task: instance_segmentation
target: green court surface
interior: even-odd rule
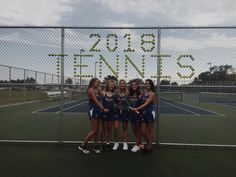
[[[64,113],[63,122],[63,130],[60,129],[60,113],[52,112],[40,112],[34,113],[34,111],[51,107],[59,104],[59,101],[45,101],[33,103],[24,104],[0,108],[0,140],[15,140],[38,141],[81,141],[89,129],[89,121],[87,113]],[[165,115],[161,115],[159,119],[158,134],[160,144],[161,143],[184,143],[209,144],[236,145],[236,117],[235,119],[236,110],[233,106],[229,106],[220,104],[201,102],[190,102],[186,101],[183,103],[199,108],[205,109],[219,113],[219,115],[183,115],[179,114]],[[132,133],[130,131],[130,141],[134,141]],[[63,137],[59,138],[59,137],[62,132]]]
[[[77,149],[78,141],[82,141],[89,128],[89,122],[87,113],[82,113],[74,112],[68,113],[64,112],[63,121],[60,121],[60,113],[54,112],[34,112],[38,110],[53,107],[61,103],[57,100],[43,101],[4,107],[0,107],[0,140],[34,141],[69,141],[73,143],[69,144],[58,144],[33,143],[29,144],[23,143],[0,143],[0,177],[76,177],[124,177],[128,176],[141,177],[187,177],[210,177],[208,176],[220,177],[224,176],[233,177],[236,175],[235,169],[236,153],[236,149],[220,148],[189,148],[181,146],[177,148],[173,147],[162,147],[164,143],[182,143],[228,145],[236,145],[236,110],[234,106],[204,102],[196,102],[185,99],[182,103],[214,112],[221,113],[216,115],[196,115],[166,114],[160,115],[158,129],[158,139],[162,146],[155,148],[151,154],[144,155],[139,153],[124,152],[120,150],[116,152],[107,152],[100,154],[94,154],[84,155]],[[134,141],[133,134],[130,129],[129,136],[129,141]],[[63,130],[60,129],[60,123],[62,123]],[[66,100],[67,103],[75,100]]]
[[[234,177],[236,174],[235,170],[236,150],[205,149],[193,149],[157,148],[150,154],[145,155],[138,153],[124,152],[120,150],[116,152],[105,152],[101,154],[96,154],[92,153],[88,155],[82,154],[75,145],[60,145],[18,144],[0,144],[0,155],[1,177],[73,177],[131,177],[129,176],[140,177],[190,177]]]

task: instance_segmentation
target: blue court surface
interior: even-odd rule
[[[189,105],[177,102],[173,102],[161,101],[160,104],[160,114],[169,115],[187,115],[206,116],[219,115],[223,116],[224,115],[213,111],[201,108],[196,107]],[[86,99],[82,99],[82,100],[70,102],[64,104],[64,113],[87,113],[88,109],[88,100]],[[60,111],[60,107],[59,105],[55,105],[55,106],[42,109],[34,111],[33,113],[42,112],[59,113]]]

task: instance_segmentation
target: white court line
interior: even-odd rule
[[[59,106],[60,108],[60,104],[57,105],[45,108],[40,109],[32,112],[33,114],[38,112],[42,111],[53,108],[57,108]],[[78,102],[78,100],[74,101],[70,101],[72,102],[65,103],[65,105],[73,103]],[[88,98],[81,98],[83,99],[79,99],[81,100],[85,100]],[[60,112],[60,111],[59,110],[59,112]]]
[[[206,111],[212,113],[217,114],[221,116],[225,116],[226,115],[216,112],[212,111],[207,109],[201,108],[194,106],[188,104],[180,103],[181,104],[192,107],[198,109]]]
[[[88,101],[84,101],[86,102],[82,102],[73,106],[67,108],[62,111],[64,112],[65,111],[73,108],[83,104],[88,103]],[[61,112],[59,111],[55,112],[57,113]]]
[[[183,143],[159,143],[159,145],[172,146],[185,146],[200,147],[229,147],[236,148],[236,145],[230,145],[216,144],[197,144]]]
[[[198,114],[189,110],[185,109],[170,103],[166,102],[163,103],[165,103],[178,108],[193,114],[200,116],[200,114]]]

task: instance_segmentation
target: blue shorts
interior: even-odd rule
[[[152,112],[142,111],[142,122],[149,123],[154,122],[156,118],[156,112],[153,110]]]
[[[129,117],[128,111],[125,109],[120,109],[116,110],[116,115],[115,120],[122,121],[126,121],[130,120]]]
[[[114,120],[116,115],[114,111],[110,111],[108,112],[103,112],[101,113],[101,117],[103,121],[113,121]]]
[[[140,123],[142,120],[142,113],[140,113],[138,114],[132,111],[129,111],[129,120],[132,122],[136,123]]]
[[[94,118],[95,119],[101,118],[101,110],[100,109],[92,108],[88,111],[89,119],[90,119]]]

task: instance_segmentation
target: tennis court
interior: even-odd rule
[[[167,115],[189,115],[204,116],[218,115],[222,115],[223,117],[223,114],[219,113],[209,110],[201,108],[194,107],[190,105],[182,103],[172,102],[165,101],[161,101],[160,104],[160,114]],[[66,113],[87,113],[88,105],[88,100],[86,99],[82,99],[84,100],[69,102],[71,103],[66,103],[64,106],[64,110],[62,110]],[[60,111],[60,105],[55,105],[55,106],[34,111],[33,113],[42,112],[52,112],[59,113]]]

